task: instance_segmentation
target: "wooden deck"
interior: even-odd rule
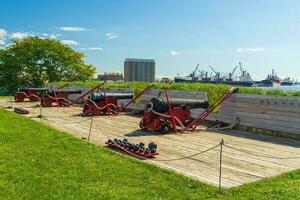
[[[166,160],[181,158],[189,156],[205,150],[218,144],[223,137],[225,144],[243,151],[242,152],[223,146],[222,186],[227,188],[240,185],[249,182],[276,175],[295,169],[300,168],[300,158],[292,159],[280,159],[286,157],[300,157],[300,141],[286,139],[254,134],[233,130],[229,131],[215,132],[205,131],[205,127],[201,130],[192,133],[184,134],[173,134],[163,135],[151,132],[144,132],[138,129],[139,117],[122,114],[117,116],[105,116],[95,117],[92,130],[91,141],[102,146],[108,138],[126,138],[132,142],[144,142],[147,144],[152,141],[158,143],[158,150],[160,154],[157,158],[145,161],[156,164],[163,167],[172,169],[189,176],[191,176],[209,184],[218,185],[219,177],[219,160],[220,146],[205,153],[189,158],[167,161]],[[60,108],[52,107],[54,108],[42,108],[42,114],[44,117],[41,121],[73,135],[79,138],[88,137],[89,127],[91,121],[87,118],[83,118],[77,115],[82,111],[80,107]],[[35,117],[40,113],[39,108],[28,108],[30,114],[25,116],[31,117],[35,120],[41,120]],[[30,107],[38,103],[13,103],[13,107]],[[0,106],[5,107],[11,105],[6,99],[0,99]]]

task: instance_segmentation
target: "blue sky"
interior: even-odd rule
[[[125,57],[144,58],[154,58],[157,64],[156,73],[158,77],[167,76],[186,75],[192,71],[199,62],[202,70],[209,70],[208,65],[212,65],[217,71],[230,72],[240,60],[255,79],[262,79],[274,68],[279,76],[284,77],[289,76],[300,79],[300,1],[255,0],[251,1],[235,0],[186,0],[91,0],[87,1],[71,0],[0,0],[0,44],[2,48],[10,42],[10,38],[21,38],[28,35],[38,35],[42,37],[52,37],[63,41],[75,49],[85,53],[87,62],[95,65],[98,72],[111,71],[123,72],[123,62]]]

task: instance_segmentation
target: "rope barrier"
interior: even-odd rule
[[[217,145],[212,147],[206,150],[199,152],[195,154],[183,157],[180,157],[180,159],[191,158],[195,156],[199,155],[215,148],[219,146],[220,144]],[[100,130],[102,131],[98,130],[101,133],[108,139],[113,139],[107,135],[109,135],[113,137],[120,137],[119,135],[113,134],[107,134],[103,132],[105,131]],[[101,129],[97,123],[94,123],[95,128],[97,128]],[[165,161],[173,160],[178,160],[178,158],[174,159],[172,159],[166,160]],[[163,161],[165,160],[158,160],[156,159],[154,160],[159,161]]]
[[[39,108],[39,104],[37,104],[37,105],[25,107],[21,107],[24,108]]]
[[[184,156],[179,158],[169,159],[152,159],[150,160],[157,161],[165,162],[168,161],[173,161],[187,159],[194,157],[198,155],[204,154],[205,153],[216,148],[222,144],[220,143],[212,147],[202,151],[196,153],[188,156]],[[148,160],[150,158],[146,158],[135,154],[125,149],[123,150],[129,154],[144,160]],[[107,135],[105,132],[101,130],[101,127],[100,130],[97,130],[98,131],[108,139],[113,139]],[[108,135],[115,137],[120,137],[119,135],[111,134]],[[97,123],[94,123],[95,128],[97,128],[99,129],[99,127]],[[91,129],[91,131],[93,130],[95,129]],[[113,143],[115,144],[114,141]]]
[[[191,155],[178,158],[170,159],[153,159],[156,161],[173,161],[185,159],[191,158],[196,156],[207,152],[216,148],[222,144],[218,144],[214,146],[205,150]]]
[[[93,124],[96,126],[94,127],[99,129],[101,130],[97,130],[104,135],[107,139],[112,139],[103,131],[102,130],[98,125],[97,123]],[[121,137],[119,135],[113,134],[108,134],[114,137]]]
[[[232,149],[236,151],[242,152],[250,155],[261,157],[275,159],[300,159],[300,157],[277,157],[271,156],[264,154],[259,154],[245,150],[238,149],[234,147],[230,146],[226,144],[223,145],[226,147]]]
[[[27,110],[30,112],[31,112],[41,107],[37,106],[36,107],[23,107],[21,108],[26,108],[26,110]],[[28,110],[28,109],[29,108],[33,108],[31,109]]]
[[[44,116],[43,114],[43,118],[50,120],[48,119],[53,118],[59,118],[57,119],[62,118],[60,119],[67,118],[72,118],[69,116]],[[91,117],[78,121],[67,120],[69,121],[67,122],[77,123],[78,124],[91,120],[92,117]]]

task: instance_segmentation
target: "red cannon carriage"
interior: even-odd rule
[[[146,109],[143,114],[142,118],[139,125],[142,130],[146,130],[159,131],[162,133],[167,133],[171,131],[177,132],[177,130],[182,131],[193,131],[199,124],[202,121],[216,108],[223,102],[239,90],[237,88],[233,88],[217,100],[216,102],[209,106],[208,102],[205,100],[190,100],[175,98],[169,98],[166,89],[165,92],[165,98],[152,98],[148,104]],[[207,109],[193,120],[191,117],[191,108],[202,108]]]
[[[47,88],[19,88],[15,95],[15,101],[18,102],[24,102],[26,98],[27,99],[31,102],[37,102],[41,100],[42,95],[46,92],[50,90]]]
[[[98,91],[97,93],[92,93],[86,101],[83,108],[82,116],[97,116],[109,114],[115,114],[115,115],[126,110],[126,109],[130,104],[134,102],[143,94],[149,90],[152,86],[147,86],[142,92],[135,96],[131,93],[107,93],[105,88],[103,87],[101,88],[101,92]],[[121,107],[119,107],[118,102],[118,100],[122,100],[123,99],[130,99],[130,100],[125,106]]]
[[[69,100],[69,95],[72,94],[80,94],[83,92],[80,90],[51,90],[53,91],[46,92],[42,99],[41,100],[41,104],[45,107],[50,107],[54,106],[61,107],[67,107],[71,105],[72,103],[73,102]]]
[[[88,99],[84,105],[83,111],[83,115],[93,115],[98,116],[104,114],[116,114],[121,111],[121,110],[118,105],[118,100],[125,99],[132,99],[134,94],[130,93],[91,93],[91,94]]]

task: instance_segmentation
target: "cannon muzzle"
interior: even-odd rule
[[[230,89],[229,92],[236,93],[240,92],[239,91],[239,88],[234,87]]]
[[[133,98],[133,94],[131,93],[106,93],[106,97],[108,98],[121,99],[131,99]],[[105,100],[105,97],[103,93],[90,93],[92,94],[88,97],[93,101],[96,102],[100,101]]]
[[[209,107],[209,102],[206,100],[194,100],[190,99],[174,98],[170,98],[169,100],[170,104],[174,107],[183,106],[181,107],[198,108],[203,108],[205,109]],[[167,112],[169,110],[166,98],[161,98],[153,97],[147,105],[148,109],[150,106],[155,111],[161,113]]]

